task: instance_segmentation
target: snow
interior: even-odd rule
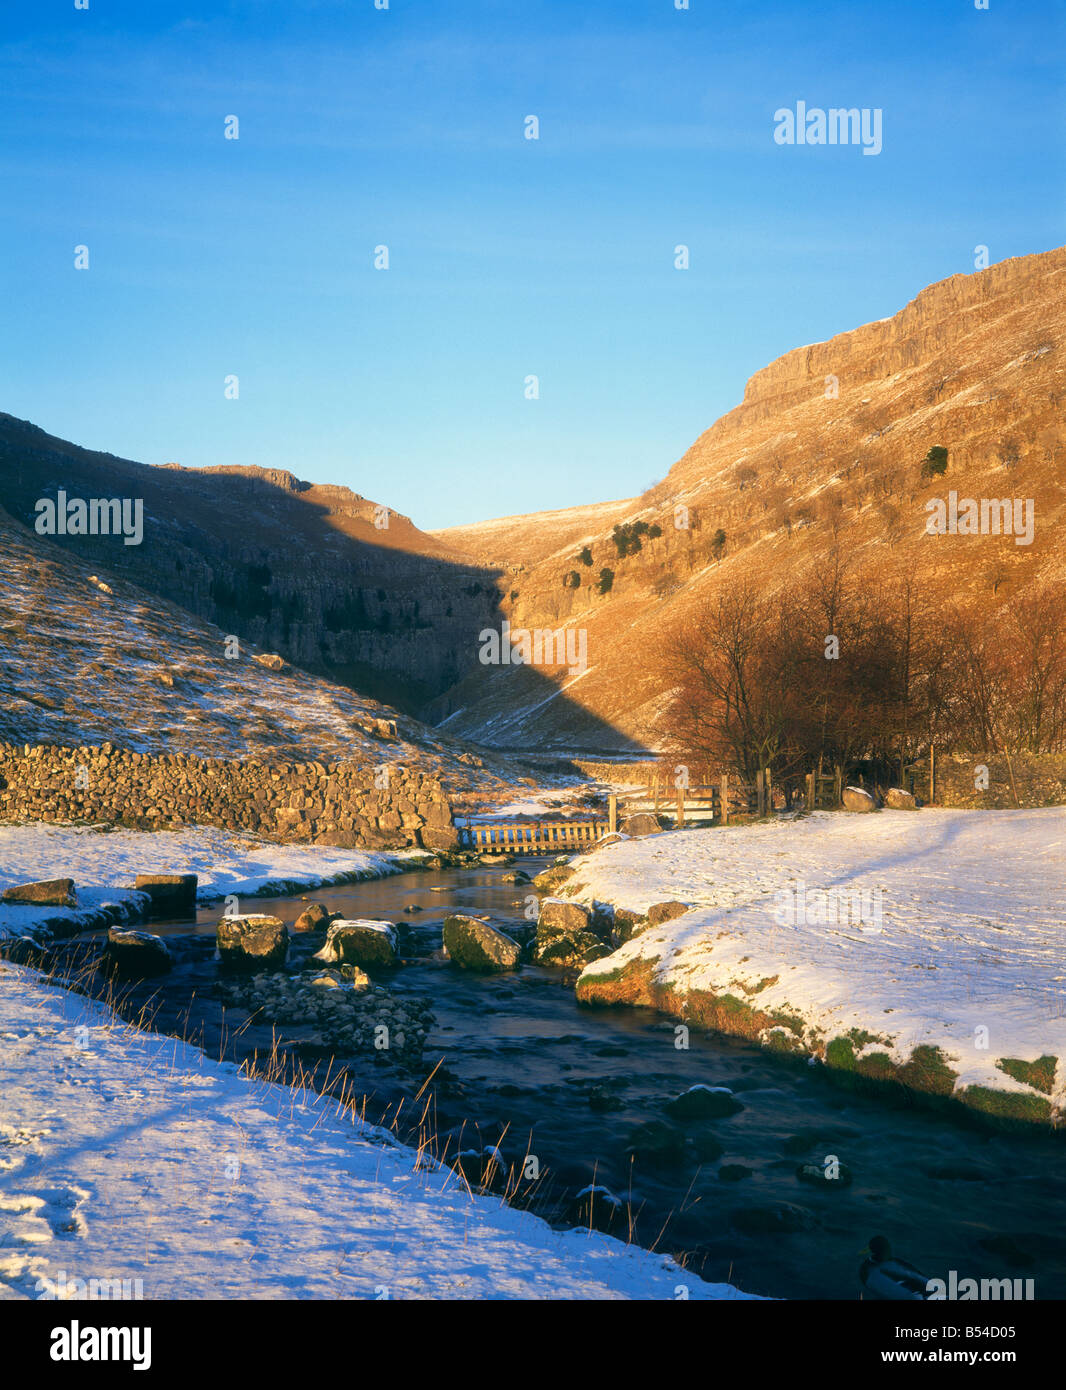
[[[424,852],[415,850],[380,852],[345,850],[322,846],[265,843],[211,827],[196,827],[175,831],[107,830],[89,827],[34,824],[0,826],[0,889],[24,882],[70,876],[76,883],[78,910],[0,904],[0,935],[26,932],[39,920],[63,918],[73,921],[106,903],[136,904],[133,882],[138,873],[197,873],[199,901],[208,902],[230,895],[251,895],[275,885],[296,884],[314,888],[352,874],[375,877],[401,872],[404,859],[417,859]]]
[[[739,994],[766,1011],[779,1009],[822,1031],[827,1040],[858,1028],[885,1040],[857,1050],[885,1051],[902,1063],[919,1044],[939,1046],[958,1075],[955,1089],[971,1085],[1036,1094],[995,1067],[997,1059],[1066,1055],[1066,807],[1018,811],[921,810],[855,815],[828,812],[766,824],[673,832],[612,844],[575,861],[573,901],[602,901],[643,913],[656,901],[679,900],[693,905],[688,913],[642,933],[611,955],[586,967],[582,980],[613,972],[632,960],[657,958],[656,976],[677,988]],[[1051,1101],[1057,1112],[1066,1108],[1066,1067],[1060,1060]]]
[[[251,1079],[175,1039],[126,1027],[101,1004],[44,984],[38,972],[0,963],[0,1298],[34,1297],[77,1280],[140,1280],[144,1298],[375,1298],[742,1299],[750,1295],[687,1275],[672,1261],[587,1229],[558,1233],[537,1217],[467,1190],[464,1182],[318,1094]],[[262,844],[207,827],[171,832],[101,831],[81,826],[0,826],[0,886],[59,875],[75,878],[81,909],[135,897],[120,887],[138,872],[198,872],[202,899],[253,891],[283,879],[317,885],[340,873],[396,873],[405,855]],[[44,917],[77,916],[55,908],[0,906],[0,931],[23,931]]]
[[[706,1285],[667,1259],[586,1229],[562,1233],[493,1197],[470,1195],[462,1181],[319,1095],[253,1080],[174,1039],[125,1027],[100,1004],[43,984],[35,972],[0,964],[0,1024],[4,1077],[0,1148],[0,1299],[34,1298],[77,1280],[126,1280],[146,1298],[287,1298],[604,1299],[747,1298],[730,1285]]]

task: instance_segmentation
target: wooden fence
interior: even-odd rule
[[[613,795],[609,798],[608,831],[614,832],[624,817],[644,812],[670,820],[678,828],[693,824],[727,824],[731,815],[742,814],[766,815],[772,806],[772,787],[769,769],[758,774],[754,783],[746,783],[735,777],[724,775],[715,783],[691,784],[682,788],[662,787],[658,780],[645,792],[622,797]]]

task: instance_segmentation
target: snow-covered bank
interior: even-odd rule
[[[671,1261],[588,1230],[557,1233],[541,1220],[488,1197],[472,1196],[448,1170],[416,1167],[416,1154],[314,1094],[249,1079],[172,1038],[127,1030],[102,1006],[41,983],[35,972],[0,964],[0,1041],[3,1081],[0,1121],[0,1298],[39,1297],[55,1286],[82,1288],[91,1280],[140,1280],[144,1298],[281,1298],[712,1299],[748,1297],[727,1285],[708,1286]]]
[[[138,873],[197,873],[199,899],[204,903],[230,895],[249,895],[277,889],[314,888],[349,877],[378,877],[402,871],[404,859],[417,859],[424,851],[353,851],[314,845],[282,845],[260,842],[212,827],[194,827],[178,831],[113,830],[36,823],[0,826],[0,889],[22,882],[67,877],[75,880],[78,899],[77,910],[0,904],[0,935],[25,932],[43,920],[85,921],[107,903],[136,905],[131,885]]]
[[[643,932],[583,972],[577,990],[587,1002],[637,1001],[789,1051],[812,1053],[837,1066],[955,1097],[988,1112],[1038,1120],[1061,1119],[1066,1108],[1066,807],[1026,811],[884,811],[875,815],[819,814],[778,823],[675,832],[609,845],[577,860],[567,891],[586,904],[597,900],[642,913],[655,903],[678,899],[692,910]]]

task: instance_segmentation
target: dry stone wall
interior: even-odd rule
[[[99,747],[26,746],[0,743],[0,821],[104,822],[145,829],[175,829],[194,824],[211,825],[285,842],[314,843],[349,848],[452,847],[456,842],[452,809],[440,781],[416,769],[398,764],[375,769],[364,763],[277,763],[175,755],[151,756],[105,744]]]
[[[940,806],[986,809],[1034,808],[1066,804],[1066,754],[1012,754],[1009,762],[1003,754],[937,754],[935,772],[935,803]],[[916,791],[923,796],[926,789],[922,778],[916,778]]]

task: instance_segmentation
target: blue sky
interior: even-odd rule
[[[740,400],[747,376],[786,350],[891,314],[929,282],[974,268],[974,246],[987,244],[992,262],[1063,243],[1063,8],[1050,0],[994,0],[981,12],[969,0],[820,4],[637,0],[394,0],[381,12],[368,0],[222,0],[144,5],[143,0],[14,0],[0,17],[0,293],[0,408],[81,444],[150,462],[257,464],[347,486],[410,515],[423,528],[633,494],[662,476],[701,431]],[[796,104],[882,108],[884,149],[874,158],[855,147],[787,147],[773,143],[774,111]],[[674,270],[674,246],[690,247],[691,269]],[[390,270],[373,269],[376,245],[389,245]],[[74,270],[75,245],[89,246],[90,270]],[[539,116],[540,140],[522,138],[526,115]],[[236,114],[241,139],[224,140],[224,117]],[[226,375],[239,376],[240,400],[224,399]],[[540,400],[524,399],[526,375],[539,377]]]

